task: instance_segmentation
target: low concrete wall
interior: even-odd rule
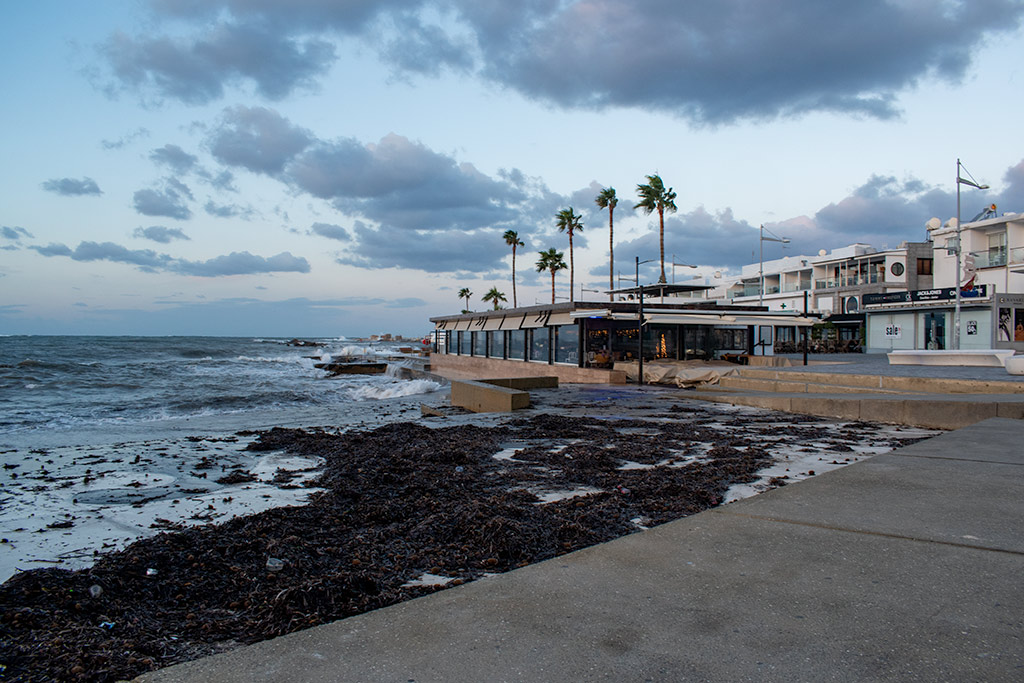
[[[453,380],[451,384],[451,401],[452,405],[476,412],[508,412],[529,407],[530,403],[529,394],[525,391],[510,388],[479,381],[465,381]]]
[[[560,385],[556,376],[543,376],[541,377],[495,378],[482,379],[478,381],[493,385],[514,389],[527,391],[531,389],[556,388]]]
[[[442,374],[448,370],[481,378],[501,377],[516,378],[554,376],[562,383],[626,384],[626,376],[624,372],[563,365],[550,365],[542,363],[442,354],[432,354],[431,359],[431,370]]]

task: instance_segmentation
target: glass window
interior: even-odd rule
[[[525,357],[525,350],[526,330],[512,330],[508,332],[508,348],[507,359],[523,360]]]
[[[578,350],[579,338],[578,325],[572,324],[570,325],[564,325],[555,327],[556,342],[555,351],[555,362],[562,363],[569,363],[574,365],[578,363]]]
[[[473,355],[482,357],[486,355],[486,336],[484,332],[480,331],[476,332],[472,332],[473,342]]]
[[[616,325],[612,341],[613,358],[617,360],[634,360],[637,358],[638,348],[637,325],[635,322],[621,322]]]
[[[488,355],[493,358],[504,358],[505,346],[505,331],[492,331],[487,333],[489,339],[488,348],[489,352]]]
[[[459,353],[462,355],[471,355],[471,333],[467,331],[458,331],[457,333],[459,337]]]
[[[677,359],[677,331],[676,327],[647,325],[644,332],[644,360],[663,359]]]
[[[535,329],[527,330],[528,334],[529,352],[529,360],[535,361],[548,363],[549,359],[549,340],[548,336],[549,332],[548,328],[537,328]]]
[[[918,275],[933,275],[933,259],[929,258],[919,258],[917,261],[917,271]]]

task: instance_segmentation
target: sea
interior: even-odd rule
[[[440,384],[426,379],[406,380],[397,377],[400,367],[412,363],[400,348],[422,348],[421,342],[365,342],[339,338],[305,338],[299,341],[312,345],[289,345],[291,338],[35,336],[0,336],[0,444],[40,446],[171,435],[198,430],[222,431],[302,424],[348,425],[372,419],[382,403],[439,391]],[[348,356],[390,363],[387,374],[330,376],[315,365]]]
[[[440,405],[448,400],[444,385],[429,379],[404,379],[402,370],[419,362],[407,348],[422,349],[421,342],[368,342],[345,338],[304,338],[299,346],[291,338],[40,336],[0,336],[0,582],[19,570],[48,566],[78,568],[89,565],[97,552],[120,548],[136,539],[185,524],[214,523],[281,505],[302,504],[313,489],[301,485],[323,464],[316,459],[245,451],[255,431],[279,427],[321,428],[337,432],[420,418],[420,404]],[[386,374],[332,376],[315,365],[352,357],[389,364]],[[229,472],[244,473],[243,482],[226,483],[216,481]]]

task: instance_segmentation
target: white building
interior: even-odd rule
[[[993,208],[976,220],[961,225],[960,238],[963,245],[960,316],[960,349],[1011,348],[1024,351],[1024,213],[996,214]],[[951,219],[947,224],[931,230],[934,270],[933,286],[929,288],[911,288],[902,296],[870,296],[863,302],[867,317],[867,350],[881,352],[897,349],[951,349],[955,345],[956,295],[956,219]]]

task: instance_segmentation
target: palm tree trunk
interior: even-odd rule
[[[516,308],[517,306],[516,283],[515,266],[516,252],[516,248],[517,247],[513,246],[512,261],[512,274],[513,296],[513,307]]]
[[[614,267],[613,244],[613,208],[609,205],[609,290],[614,290]],[[609,292],[609,300],[614,301],[614,295]]]
[[[664,247],[664,228],[663,209],[659,208],[660,236],[660,259],[661,271],[659,283],[663,284],[667,282],[665,271],[664,256],[665,252]]]
[[[556,303],[555,302],[555,271],[553,270],[551,271],[552,287],[552,304]]]
[[[573,241],[573,234],[570,230],[569,234],[570,254],[570,294],[569,298],[570,302],[574,301],[574,264]]]

